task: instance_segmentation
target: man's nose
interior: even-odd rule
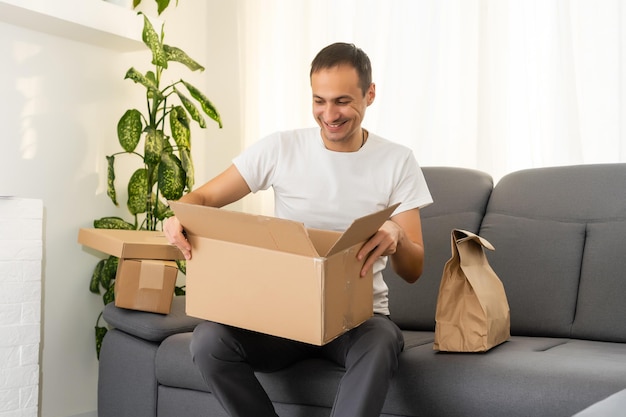
[[[325,106],[324,113],[324,117],[326,121],[331,122],[338,119],[340,113],[337,106],[334,104],[330,103]]]

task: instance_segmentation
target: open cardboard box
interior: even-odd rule
[[[325,230],[307,229],[302,223],[273,217],[256,215],[170,201],[170,206],[183,226],[192,247],[192,259],[187,261],[186,278],[186,311],[188,315],[242,328],[316,345],[323,345],[371,317],[373,313],[372,271],[360,278],[363,261],[358,261],[356,255],[363,243],[372,236],[389,217],[397,205],[358,219],[343,233]]]
[[[167,241],[163,232],[108,229],[80,228],[78,238],[78,242],[85,246],[119,258],[119,262],[115,282],[115,305],[122,308],[166,314],[170,312],[178,271],[177,265],[173,260],[184,258],[181,252]]]

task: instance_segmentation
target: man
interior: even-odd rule
[[[354,219],[375,212],[398,202],[402,203],[378,231],[358,252],[357,257],[364,262],[361,275],[374,268],[374,317],[324,346],[319,347],[210,322],[201,323],[194,332],[191,347],[193,360],[213,393],[231,416],[252,417],[277,416],[271,402],[255,376],[254,371],[275,371],[312,356],[328,358],[347,369],[336,396],[332,416],[355,417],[379,416],[404,343],[401,331],[388,317],[387,290],[382,274],[388,256],[398,275],[411,284],[421,276],[424,256],[419,209],[432,201],[421,171],[411,151],[366,131],[361,125],[367,108],[375,99],[375,86],[372,82],[370,60],[363,51],[351,44],[335,43],[321,50],[312,62],[310,76],[313,98],[313,115],[320,127],[275,133],[256,143],[233,160],[233,164],[217,177],[182,198],[183,202],[218,207],[231,203],[252,192],[274,187],[276,216],[302,222],[309,228],[345,230]],[[187,259],[192,257],[191,246],[185,238],[178,220],[173,217],[166,221],[164,231],[169,241],[179,247]]]

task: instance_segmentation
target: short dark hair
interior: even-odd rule
[[[319,70],[331,68],[345,64],[349,65],[356,69],[359,79],[359,84],[364,96],[372,83],[372,73],[370,60],[363,50],[350,43],[346,43],[338,42],[325,47],[316,55],[311,64],[310,77]]]

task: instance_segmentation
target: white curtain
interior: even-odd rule
[[[489,172],[497,180],[507,173],[524,168],[571,164],[626,162],[626,4],[619,0],[239,0],[243,100],[242,119],[246,146],[272,131],[315,125],[310,110],[309,64],[316,53],[327,44],[338,41],[352,42],[363,49],[372,60],[377,97],[366,116],[363,126],[381,135],[411,147],[422,166],[447,165],[473,168]],[[246,210],[271,212],[271,199],[265,196],[248,203]]]

